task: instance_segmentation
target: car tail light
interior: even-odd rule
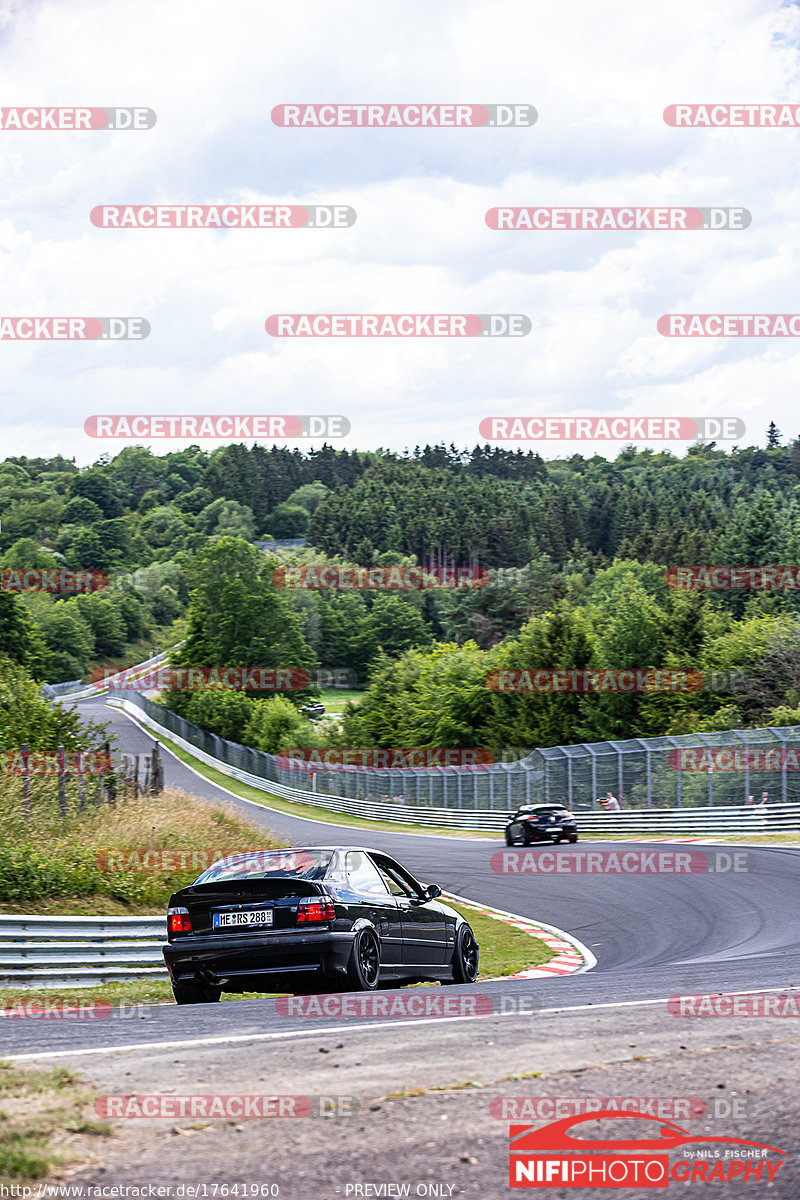
[[[328,901],[315,901],[305,900],[298,904],[297,923],[328,921],[335,919],[335,910],[333,904]]]
[[[187,909],[182,907],[174,907],[168,909],[167,916],[167,927],[169,933],[175,933],[192,932],[191,920]]]

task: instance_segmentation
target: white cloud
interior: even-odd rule
[[[0,312],[11,315],[147,316],[153,332],[142,344],[0,344],[0,454],[64,453],[86,463],[108,446],[83,436],[83,418],[101,412],[344,412],[354,425],[348,446],[402,446],[441,440],[473,445],[483,415],[594,413],[743,416],[750,441],[760,440],[770,419],[794,435],[798,364],[794,341],[665,339],[655,331],[659,314],[676,311],[785,312],[797,309],[798,131],[782,129],[685,130],[666,127],[661,110],[674,102],[797,100],[799,10],[759,0],[675,0],[669,5],[533,5],[525,0],[409,2],[265,5],[259,0],[232,0],[222,9],[205,0],[144,1],[125,13],[99,2],[44,0],[24,6],[0,3],[0,54],[4,104],[145,105],[159,114],[155,129],[138,133],[2,133],[3,190],[0,211]],[[498,233],[485,227],[484,211],[498,204],[626,204],[745,205],[754,216],[747,231],[714,233]],[[540,122],[532,129],[432,130],[280,129],[268,120],[275,103],[322,100],[524,102],[536,104]],[[337,202],[355,206],[358,224],[341,231],[113,231],[92,228],[87,214],[98,203]],[[271,339],[263,329],[270,312],[524,312],[535,324],[525,339],[400,341]]]

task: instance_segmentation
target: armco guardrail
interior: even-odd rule
[[[109,690],[109,683],[113,684],[113,676],[109,679],[101,683],[90,684],[75,691],[57,691],[63,685],[44,685],[45,689],[49,689],[46,694],[54,693],[52,698],[68,698],[74,700],[89,698],[103,693]],[[152,668],[165,664],[171,651],[164,651],[144,661],[126,669],[118,674],[119,679],[124,673],[129,680],[145,673]]]
[[[92,986],[110,982],[167,976],[160,948],[166,941],[166,919],[160,916],[146,917],[56,916],[0,915],[0,988],[50,988]]]
[[[579,829],[586,833],[615,835],[620,834],[713,836],[728,834],[755,834],[797,832],[800,828],[800,804],[771,805],[764,808],[743,806],[683,809],[659,809],[622,811],[618,813],[577,813]]]
[[[579,829],[585,833],[613,835],[617,834],[715,836],[729,834],[786,833],[800,831],[800,804],[774,804],[763,808],[745,806],[630,810],[617,813],[577,812]],[[205,764],[230,777],[264,792],[316,808],[373,820],[495,833],[502,832],[511,810],[460,809],[414,805],[383,799],[356,799],[293,788],[247,772],[212,756],[170,730],[166,731],[170,740]],[[165,733],[164,727],[151,714],[152,706],[146,711],[139,705],[128,700],[112,700],[154,733]]]

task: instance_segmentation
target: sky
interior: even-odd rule
[[[793,439],[800,372],[795,338],[665,338],[655,328],[662,313],[800,313],[798,128],[670,128],[661,116],[667,104],[800,102],[797,5],[738,0],[551,4],[535,0],[445,0],[275,4],[272,0],[141,0],[134,6],[77,0],[0,0],[1,106],[140,106],[156,111],[155,127],[136,131],[0,131],[0,315],[144,317],[152,329],[145,341],[0,341],[0,455],[63,455],[85,465],[130,443],[86,436],[83,421],[93,414],[344,414],[352,429],[336,446],[402,449],[442,441],[469,448],[481,441],[479,422],[491,416],[736,417],[746,424],[742,445],[763,445],[770,420]],[[265,333],[265,319],[279,313],[519,313],[531,318],[531,333],[519,338],[277,338]],[[275,104],[326,103],[531,103],[539,115],[532,128],[281,128],[270,120]],[[501,206],[744,206],[753,216],[748,229],[720,231],[497,231],[486,227],[486,209]],[[150,204],[348,204],[358,213],[346,229],[101,229],[88,218],[96,205]],[[620,442],[498,442],[552,456],[579,452],[616,457]],[[161,454],[192,441],[157,439],[145,443]]]

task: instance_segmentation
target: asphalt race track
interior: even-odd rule
[[[701,873],[666,875],[519,875],[495,873],[489,859],[505,845],[501,840],[466,839],[364,830],[298,818],[237,799],[206,780],[166,752],[165,783],[217,801],[225,800],[294,845],[357,844],[385,849],[407,865],[423,882],[436,882],[446,891],[554,925],[579,939],[595,956],[598,964],[588,973],[557,979],[481,984],[481,989],[535,993],[547,1008],[665,998],[678,993],[736,992],[764,988],[800,987],[800,849],[747,848],[746,872]],[[245,1002],[192,1008],[192,1035],[253,1032],[252,1004]],[[148,753],[153,738],[119,710],[95,700],[81,703],[82,712],[96,719],[110,720],[122,746],[131,753]],[[42,1049],[42,1030],[11,1023],[0,1030],[0,1049],[7,1054]],[[96,1029],[65,1025],[46,1030],[46,1047],[53,1050],[89,1045],[97,1038]],[[159,1007],[144,1036],[156,1040],[179,1036],[186,1027],[185,1012]],[[625,849],[674,851],[691,847],[624,842]],[[272,1015],[269,1029],[291,1029],[293,1021]],[[620,844],[591,842],[592,849],[620,848]],[[715,846],[696,847],[713,859]],[[123,1040],[130,1031],[117,1027],[115,1034]],[[263,1005],[258,1024],[263,1033]]]
[[[447,891],[559,927],[581,941],[597,957],[594,969],[571,977],[497,982],[444,990],[451,995],[478,992],[495,997],[494,1015],[478,1018],[386,1020],[339,1016],[310,1021],[278,1015],[273,1002],[257,1000],[193,1006],[150,1006],[135,1019],[97,1022],[5,1021],[0,1028],[0,1055],[28,1062],[65,1061],[106,1091],[201,1090],[214,1079],[217,1091],[317,1091],[331,1088],[332,1066],[341,1091],[383,1097],[414,1082],[417,1098],[393,1100],[391,1129],[384,1126],[385,1101],[374,1103],[357,1139],[345,1121],[321,1140],[299,1176],[292,1158],[303,1140],[258,1121],[259,1136],[239,1125],[239,1138],[217,1131],[197,1139],[197,1173],[206,1179],[217,1172],[224,1140],[225,1179],[233,1179],[227,1155],[241,1154],[241,1177],[248,1180],[268,1150],[280,1167],[281,1197],[346,1196],[347,1180],[433,1179],[429,1165],[438,1162],[455,1195],[507,1195],[507,1126],[487,1119],[488,1097],[518,1070],[541,1075],[540,1094],[662,1095],[708,1095],[712,1087],[749,1095],[748,1121],[714,1131],[768,1140],[791,1151],[800,1114],[795,1082],[800,1056],[794,1022],[755,1018],[703,1021],[666,1015],[670,995],[800,989],[800,849],[736,847],[747,870],[680,874],[513,875],[492,871],[491,856],[506,848],[500,839],[465,839],[363,830],[302,819],[239,800],[210,783],[165,752],[166,784],[233,806],[292,844],[359,844],[387,849],[425,882],[436,882]],[[151,1127],[147,1135],[127,1128],[102,1175],[88,1171],[82,1181],[157,1182],[187,1179],[167,1121],[123,1123]],[[125,751],[147,753],[153,738],[120,711],[94,699],[80,704],[86,716],[110,721]],[[733,847],[594,842],[546,849],[555,854],[585,848],[675,852],[695,849],[727,863]],[[800,1196],[796,1153],[769,1190],[741,1187],[730,1195]],[[484,1149],[453,1155],[447,1116]],[[429,1093],[483,1079],[484,1095]],[[420,1169],[411,1174],[405,1146],[416,1146]],[[596,1195],[639,1195],[639,1191],[594,1189]],[[342,1171],[330,1175],[331,1154]]]

